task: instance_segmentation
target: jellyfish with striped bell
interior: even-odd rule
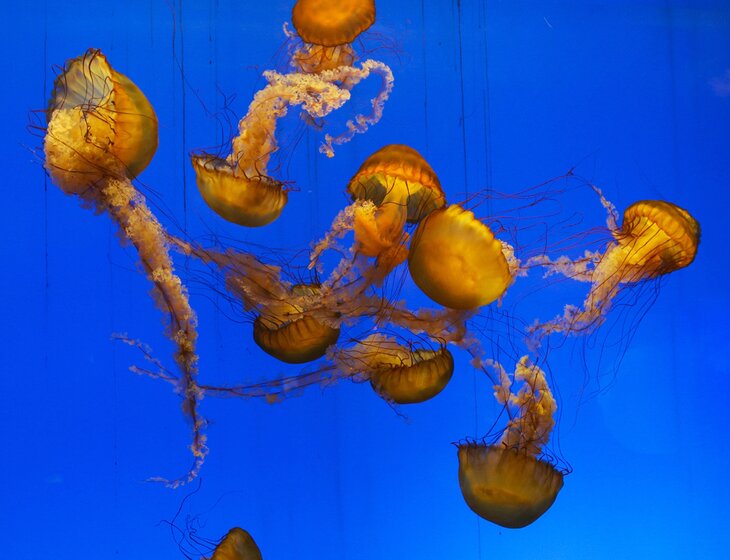
[[[352,66],[356,56],[351,44],[358,36],[375,23],[375,0],[297,0],[292,11],[292,23],[303,44],[293,53],[291,62],[293,66],[303,72],[315,73],[343,66]]]
[[[459,481],[462,494],[468,506],[482,518],[507,528],[520,528],[531,524],[551,507],[563,485],[563,474],[548,461],[540,458],[543,447],[548,441],[554,425],[553,417],[557,406],[548,386],[544,371],[525,356],[518,361],[512,380],[500,363],[485,360],[483,367],[490,368],[498,377],[494,394],[497,401],[505,406],[509,416],[508,424],[499,441],[493,444],[469,442],[458,445]],[[513,393],[512,386],[516,383],[521,384],[519,391]]]
[[[44,139],[45,165],[53,182],[65,193],[79,196],[88,207],[100,213],[106,212],[118,226],[120,236],[137,250],[143,269],[153,286],[152,296],[169,321],[165,334],[176,344],[175,360],[182,373],[177,387],[183,398],[183,409],[192,422],[194,465],[184,477],[171,481],[160,479],[174,487],[195,477],[207,452],[205,437],[201,432],[203,421],[197,413],[198,391],[194,381],[197,370],[196,342],[197,338],[196,316],[189,303],[187,292],[175,272],[164,229],[149,209],[143,196],[130,181],[144,170],[150,162],[157,148],[158,123],[153,108],[143,93],[130,79],[113,69],[104,55],[99,50],[91,49],[82,56],[69,60],[55,82],[47,112],[48,128]]]
[[[357,252],[369,257],[380,257],[387,254],[396,263],[405,261],[407,236],[404,232],[405,222],[417,223],[433,211],[445,205],[445,196],[437,176],[426,160],[414,149],[405,145],[391,144],[383,147],[367,158],[349,182],[347,189],[353,200],[361,202],[354,210],[354,232]]]
[[[607,224],[613,239],[603,251],[593,252],[587,251],[584,256],[574,260],[566,256],[554,259],[544,256],[533,258],[528,264],[537,264],[546,268],[545,276],[561,274],[571,279],[590,283],[590,289],[581,308],[570,304],[565,306],[564,314],[550,321],[533,325],[531,330],[537,340],[552,333],[585,334],[592,332],[603,323],[613,301],[619,294],[623,287],[658,278],[688,266],[693,262],[699,245],[701,230],[698,221],[686,210],[672,203],[661,200],[642,200],[631,205],[624,211],[622,225],[618,226],[618,216],[614,206],[602,194],[599,190],[595,189],[608,213]]]
[[[513,274],[505,252],[511,248],[496,238],[489,227],[476,218],[472,212],[457,205],[451,205],[432,212],[420,222],[413,236],[408,257],[409,271],[416,285],[430,298],[437,303],[446,307],[463,310],[472,310],[500,299],[513,281]]]
[[[238,527],[233,527],[226,535],[216,547],[212,555],[209,560],[262,560],[262,556],[259,548],[250,534],[246,531]]]
[[[68,194],[82,194],[91,189],[89,196],[93,197],[102,187],[94,189],[93,185],[112,177],[120,179],[134,178],[148,166],[157,148],[158,122],[153,108],[143,93],[129,78],[113,69],[100,50],[90,49],[84,55],[68,61],[63,72],[56,78],[46,114],[48,127],[44,141],[45,165],[54,183]]]
[[[320,291],[317,285],[296,285],[291,288],[290,299],[280,301],[278,305],[268,305],[254,321],[253,330],[254,340],[259,347],[270,355],[286,363],[297,364],[313,361],[325,355],[327,348],[336,343],[340,334],[340,325],[331,325],[309,314],[296,302],[297,298],[316,301]]]
[[[434,397],[444,389],[452,377],[454,366],[453,357],[447,348],[442,345],[434,349],[412,344],[403,345],[393,338],[379,333],[368,336],[349,348],[337,350],[333,355],[335,363],[346,376],[358,379],[368,379],[374,389],[384,400],[398,404],[413,404],[423,402]]]

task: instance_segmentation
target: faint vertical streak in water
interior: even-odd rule
[[[460,92],[460,108],[461,114],[460,123],[462,134],[463,167],[464,183],[464,189],[468,199],[469,192],[467,165],[467,144],[465,124],[465,101],[464,84],[463,61],[462,19],[461,8],[461,0],[456,0],[457,10],[457,20],[458,42]]]
[[[424,148],[427,155],[429,154],[429,121],[428,98],[429,85],[428,80],[426,46],[427,48],[426,35],[426,26],[425,22],[426,18],[425,11],[425,0],[421,0],[421,40],[424,87],[423,86],[424,114],[424,128],[425,144]]]
[[[460,89],[460,102],[461,118],[460,122],[462,134],[462,146],[464,185],[466,197],[468,200],[469,192],[467,162],[467,142],[466,133],[465,108],[464,72],[461,1],[456,0],[457,12],[458,36],[459,71]],[[473,397],[474,407],[474,436],[478,438],[479,423],[477,369],[471,366],[472,374]],[[476,519],[477,535],[477,558],[481,558],[481,524],[480,519],[477,515]]]
[[[183,154],[182,161],[183,208],[183,231],[187,233],[187,222],[188,218],[187,213],[187,169],[186,165],[187,161],[186,136],[186,95],[185,72],[184,28],[183,0],[179,0],[178,5],[178,11],[180,31],[180,56],[179,65],[181,93],[182,123],[181,137]]]
[[[673,183],[671,191],[675,193],[678,174],[677,163],[679,159],[677,111],[677,86],[675,52],[674,17],[671,2],[666,2],[667,14],[668,62],[669,66],[670,98],[672,121],[672,171],[671,175]],[[671,370],[670,377],[672,385],[672,430],[675,441],[687,441],[680,435],[682,424],[679,420],[680,414],[678,407],[677,390],[680,386],[677,374],[678,369],[677,362],[677,333],[676,310],[673,306],[669,315],[671,344],[670,348],[671,358]],[[689,484],[693,480],[691,471],[688,471],[686,480]],[[692,463],[687,461],[687,468],[692,469]]]
[[[489,70],[489,51],[488,44],[489,38],[487,26],[487,0],[480,4],[481,8],[480,15],[480,25],[482,32],[484,63],[484,87],[482,96],[484,107],[483,130],[485,145],[485,152],[484,157],[486,185],[490,189],[492,185],[491,132],[491,112],[490,93]],[[485,201],[486,205],[487,214],[491,216],[492,204],[488,197]]]
[[[49,330],[48,320],[49,318],[49,246],[48,223],[48,176],[43,169],[43,203],[44,225],[43,233],[44,249],[44,329],[47,334]],[[49,99],[47,79],[48,75],[48,32],[47,1],[44,1],[44,23],[43,46],[43,100]],[[44,345],[44,368],[48,372],[48,345]]]

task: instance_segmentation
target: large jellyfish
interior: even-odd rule
[[[131,182],[151,161],[157,146],[157,119],[151,105],[139,88],[125,76],[114,70],[100,51],[92,49],[81,56],[68,61],[63,71],[56,79],[47,111],[48,126],[44,141],[45,166],[53,182],[66,193],[79,196],[85,204],[99,212],[107,212],[118,226],[120,237],[135,246],[145,273],[153,286],[152,294],[158,306],[170,319],[166,334],[177,346],[175,360],[182,372],[177,388],[183,399],[183,410],[192,419],[194,464],[187,476],[175,481],[165,481],[174,486],[196,476],[206,453],[205,437],[201,432],[203,421],[197,413],[198,390],[193,378],[197,372],[196,339],[196,316],[188,301],[187,293],[176,273],[169,255],[165,231],[147,206],[144,197]]]
[[[645,200],[634,203],[625,210],[621,226],[614,206],[596,189],[608,213],[607,224],[613,238],[603,251],[595,252],[587,251],[584,256],[575,260],[565,256],[553,260],[547,256],[536,257],[528,261],[529,266],[536,264],[547,268],[545,275],[561,274],[571,279],[591,283],[590,289],[581,308],[571,305],[565,305],[564,314],[544,323],[537,322],[531,329],[537,341],[544,336],[558,332],[573,334],[583,334],[591,332],[603,323],[613,301],[624,286],[659,277],[687,266],[694,260],[700,239],[700,226],[696,219],[686,210],[670,202],[659,200]]]
[[[351,66],[356,57],[351,44],[358,36],[375,22],[375,0],[297,0],[292,11],[292,23],[303,43],[292,55],[292,65],[304,72],[315,73],[341,66]]]
[[[415,282],[424,293],[437,303],[454,309],[471,310],[491,303],[502,296],[513,281],[513,274],[503,248],[505,244],[496,239],[490,229],[483,223],[475,218],[472,212],[464,209],[457,204],[431,212],[420,224],[413,236],[408,258],[409,270]]]
[[[469,442],[458,445],[459,482],[465,501],[472,510],[485,519],[507,528],[520,528],[532,523],[550,508],[563,485],[563,474],[548,461],[539,457],[554,427],[554,416],[557,406],[548,385],[544,371],[525,356],[518,361],[512,380],[499,363],[488,360],[484,364],[498,376],[499,381],[495,386],[494,398],[508,410],[509,421],[499,441],[493,444]],[[512,388],[514,383],[522,384],[516,394]]]

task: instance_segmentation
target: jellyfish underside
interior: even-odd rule
[[[292,55],[292,65],[303,72],[314,73],[343,66],[350,66],[355,62],[356,56],[351,44],[360,34],[371,26],[375,20],[375,6],[373,0],[298,0],[292,11],[292,23],[303,43]]]

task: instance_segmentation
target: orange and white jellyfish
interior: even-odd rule
[[[381,118],[384,105],[393,86],[393,76],[389,67],[381,62],[367,59],[359,67],[345,66],[313,74],[295,72],[286,74],[270,71],[263,72],[268,84],[255,94],[246,114],[239,122],[237,136],[232,140],[232,152],[225,158],[202,154],[191,156],[198,187],[207,204],[226,220],[248,227],[264,226],[278,218],[288,199],[288,194],[281,182],[269,176],[268,166],[271,155],[278,150],[276,135],[277,121],[287,115],[289,108],[297,106],[307,115],[313,118],[323,118],[344,105],[351,97],[350,89],[373,73],[381,78],[381,88],[372,102],[373,111],[369,116],[359,115],[347,122],[347,131],[335,137],[327,135],[320,150],[331,158],[334,154],[333,145],[348,142],[355,134],[364,132]],[[349,87],[342,86],[345,80]]]
[[[505,406],[510,418],[500,440],[493,444],[468,442],[458,446],[459,484],[466,503],[478,515],[503,527],[518,528],[531,524],[550,508],[563,485],[563,474],[548,461],[539,457],[552,432],[557,405],[548,386],[544,371],[524,356],[518,361],[512,380],[500,364],[489,360],[483,364],[497,374],[499,381],[494,387],[496,400]],[[513,383],[522,384],[516,394],[512,388]]]
[[[412,238],[408,259],[409,270],[414,281],[422,291],[434,301],[446,307],[463,310],[472,310],[500,299],[513,281],[514,272],[510,262],[512,251],[506,243],[496,239],[489,227],[475,218],[474,214],[458,205],[451,205],[432,212],[420,222]]]
[[[553,260],[546,256],[536,257],[527,262],[531,265],[537,264],[547,269],[545,276],[561,274],[571,279],[590,283],[591,287],[581,309],[573,305],[565,305],[564,314],[548,322],[533,324],[532,331],[538,341],[541,337],[557,332],[573,334],[588,334],[602,324],[616,297],[624,286],[657,278],[688,266],[695,258],[700,239],[700,225],[688,211],[670,202],[659,200],[645,200],[634,203],[625,210],[621,226],[614,206],[596,189],[608,214],[607,224],[613,239],[603,251],[593,252],[587,251],[583,257],[574,260],[564,256]]]
[[[151,105],[139,88],[127,77],[114,70],[100,51],[92,49],[81,56],[67,62],[63,71],[56,79],[47,112],[48,127],[44,140],[45,166],[53,182],[66,193],[79,196],[85,203],[99,212],[107,212],[118,226],[120,236],[135,247],[146,275],[153,285],[152,294],[158,306],[169,318],[166,334],[177,346],[175,360],[182,372],[178,388],[183,400],[183,410],[192,419],[194,440],[191,448],[196,460],[186,479],[194,479],[206,454],[205,437],[201,432],[203,421],[197,413],[198,391],[193,379],[197,371],[196,341],[197,337],[195,313],[189,305],[187,292],[175,272],[168,250],[164,229],[146,205],[145,198],[130,181],[144,170],[154,155],[157,145],[157,119]],[[184,481],[170,481],[173,486]]]
[[[250,534],[246,531],[238,527],[234,527],[228,531],[226,535],[215,549],[209,560],[262,560],[262,556],[259,548]]]
[[[343,66],[351,66],[357,57],[351,45],[358,36],[375,23],[375,0],[297,0],[292,11],[292,23],[303,43],[292,55],[291,65],[303,72],[315,73]]]

